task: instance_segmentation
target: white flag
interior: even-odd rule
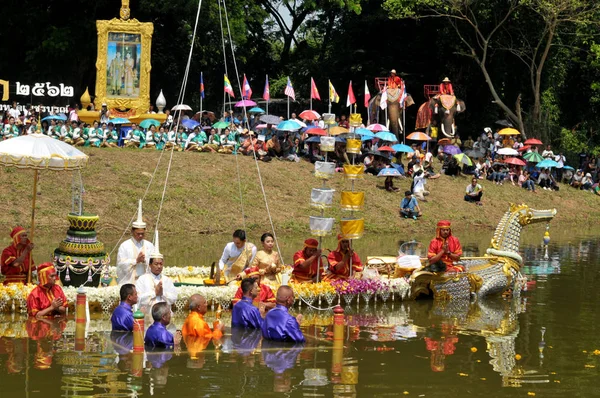
[[[387,108],[387,85],[382,92],[380,102],[380,107],[383,111],[384,110]]]

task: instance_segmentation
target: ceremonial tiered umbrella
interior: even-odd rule
[[[522,160],[514,157],[512,157],[504,160],[504,163],[519,166],[525,166],[526,164],[527,163]]]
[[[153,119],[145,119],[141,122],[140,122],[139,126],[145,129],[146,129],[153,125],[157,127],[161,125],[160,121]]]
[[[388,128],[385,126],[384,125],[375,123],[367,126],[366,129],[371,131],[373,132],[388,131]]]
[[[502,148],[497,151],[497,154],[507,156],[505,155],[511,156],[515,156],[519,155],[519,152],[516,150],[512,148]]]
[[[253,106],[251,107],[258,105],[254,101],[246,99],[243,99],[235,104],[235,107],[246,107]]]
[[[383,141],[392,142],[398,142],[398,140],[396,136],[392,133],[388,131],[380,131],[375,134],[375,137]]]
[[[529,138],[531,139],[527,139],[524,143],[526,145],[542,145],[543,143],[539,139],[533,138]]]
[[[184,127],[191,130],[200,125],[200,123],[192,119],[186,119],[181,122],[181,123]]]
[[[497,133],[500,135],[504,135],[508,136],[513,135],[520,135],[520,132],[517,130],[513,128],[509,127],[502,129]]]
[[[473,164],[472,160],[465,154],[464,153],[461,153],[453,155],[459,162],[468,166],[472,166]]]
[[[321,117],[320,114],[313,110],[305,110],[299,114],[299,117],[302,119],[311,121],[316,120],[317,120]]]
[[[41,170],[68,171],[79,170],[87,165],[88,156],[74,147],[66,143],[47,136],[43,134],[36,133],[13,138],[0,142],[0,165],[26,169],[33,169],[34,173],[32,207],[30,240],[33,241],[35,228],[35,211],[37,192],[38,172]],[[28,283],[31,283],[31,266],[28,275]]]
[[[535,152],[528,152],[530,153],[526,153],[523,157],[529,162],[532,162],[537,163],[543,161],[544,159],[539,153]]]
[[[403,144],[396,144],[391,147],[391,148],[395,150],[397,152],[411,153],[415,152],[410,146]]]
[[[280,117],[279,116],[271,115],[263,115],[258,119],[262,122],[267,124],[276,125],[280,123],[282,121]]]

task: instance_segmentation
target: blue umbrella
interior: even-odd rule
[[[456,155],[462,153],[460,149],[460,148],[457,147],[453,145],[447,145],[443,147],[443,151],[444,153],[452,155]]]
[[[566,165],[564,167],[563,165],[563,170],[574,170],[574,168],[570,166]]]
[[[131,123],[128,119],[124,118],[114,118],[109,121],[116,125],[119,124],[127,124]]]
[[[557,167],[558,165],[559,164],[555,161],[551,159],[546,159],[536,164],[536,167],[541,168],[548,168]]]
[[[396,136],[392,133],[388,131],[382,131],[375,134],[375,137],[380,139],[381,140],[391,142],[397,142],[398,140]]]
[[[299,130],[303,127],[300,124],[292,120],[288,120],[282,122],[277,125],[276,129],[282,131],[294,131]]]
[[[373,140],[374,136],[369,136],[363,135],[365,136],[361,136],[361,141],[368,141]]]
[[[380,171],[377,176],[380,177],[399,177],[403,175],[400,172],[400,171],[393,167],[388,167],[390,168],[385,168]]]
[[[398,152],[413,153],[414,151],[410,146],[403,144],[396,144],[391,147],[391,148]]]
[[[353,132],[362,136],[360,137],[371,137],[371,138],[375,136],[375,134],[369,130],[365,128],[359,128],[357,129]]]
[[[160,126],[161,123],[157,120],[153,119],[145,119],[141,122],[140,122],[139,126],[146,129],[153,125],[157,127]]]
[[[198,126],[200,125],[200,123],[192,119],[186,119],[181,122],[181,123],[185,128],[189,129],[193,129]]]
[[[254,107],[252,108],[247,112],[250,113],[265,113],[265,110],[261,109],[263,108],[258,107]]]
[[[58,115],[50,115],[43,118],[42,121],[51,120],[66,120],[66,117],[64,118]]]

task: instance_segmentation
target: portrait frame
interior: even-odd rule
[[[109,108],[126,109],[135,109],[136,114],[146,113],[150,103],[151,46],[153,30],[153,23],[141,23],[135,19],[124,20],[115,18],[111,20],[100,20],[96,22],[98,38],[98,48],[96,66],[96,75],[95,106],[98,110],[104,102]],[[110,34],[121,34],[126,37],[139,36],[139,52],[135,67],[138,81],[139,91],[130,96],[108,93],[108,69],[110,65],[108,56]]]

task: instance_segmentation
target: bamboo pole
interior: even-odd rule
[[[37,168],[34,172],[33,196],[32,201],[31,224],[30,231],[29,236],[30,234],[30,240],[32,243],[34,239],[35,223],[35,214],[37,194],[38,171]],[[31,284],[31,277],[33,261],[33,257],[30,252],[29,259],[30,259],[29,264],[27,284]]]

